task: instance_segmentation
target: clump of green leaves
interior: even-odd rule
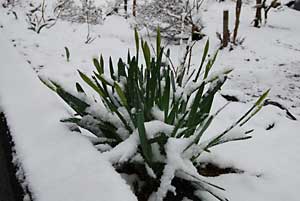
[[[207,191],[220,200],[226,200],[218,191],[223,189],[206,181],[196,170],[198,164],[197,160],[203,152],[209,152],[210,148],[223,143],[250,138],[249,132],[244,131],[237,135],[230,136],[230,131],[237,127],[241,127],[261,109],[268,91],[264,93],[248,111],[228,128],[221,133],[211,137],[207,140],[202,140],[202,136],[209,127],[216,116],[225,106],[215,113],[211,113],[214,97],[226,81],[231,69],[226,69],[217,74],[209,73],[216,59],[217,53],[208,60],[209,42],[207,41],[199,67],[189,73],[190,66],[184,67],[178,72],[174,72],[166,60],[170,57],[170,51],[161,46],[161,39],[159,28],[157,34],[155,56],[151,51],[147,42],[140,38],[136,30],[135,32],[136,52],[133,56],[128,52],[127,60],[119,59],[116,67],[110,57],[108,64],[109,75],[104,74],[105,65],[103,57],[93,59],[93,63],[96,69],[91,77],[78,70],[81,79],[100,97],[92,100],[80,84],[76,82],[77,95],[68,92],[60,85],[53,81],[42,81],[57,94],[77,113],[72,117],[61,121],[72,123],[93,133],[96,137],[93,141],[99,150],[106,151],[104,155],[110,160],[119,172],[137,175],[139,179],[133,189],[139,200],[146,200],[150,199],[163,200],[182,199],[186,197],[193,200],[201,200],[194,193],[199,190]],[[144,64],[140,64],[139,59],[143,59]],[[181,190],[188,186],[188,190]]]

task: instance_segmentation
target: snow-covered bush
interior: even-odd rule
[[[79,0],[81,1],[75,0],[59,0],[55,9],[55,12],[60,15],[59,16],[61,19],[66,20],[73,22],[82,23],[97,24],[102,22],[103,20],[103,13],[102,8],[96,5],[94,1],[92,0]]]
[[[158,30],[155,56],[152,54],[146,41],[140,40],[137,32],[135,32],[136,52],[133,57],[129,52],[127,61],[119,60],[115,69],[111,58],[108,67],[110,71],[109,75],[104,74],[105,63],[102,57],[93,60],[97,71],[90,77],[79,71],[81,78],[99,95],[99,99],[91,98],[80,84],[76,83],[78,94],[74,95],[67,91],[57,83],[53,81],[42,80],[47,86],[58,94],[76,113],[73,117],[61,121],[72,123],[93,133],[95,137],[90,138],[93,143],[124,177],[128,181],[139,200],[157,201],[162,200],[182,200],[186,198],[193,200],[201,200],[198,196],[205,190],[220,200],[227,200],[219,192],[222,188],[208,182],[198,173],[197,168],[200,164],[197,159],[204,152],[209,152],[210,148],[228,142],[250,138],[249,131],[244,131],[241,127],[254,115],[260,110],[268,91],[263,94],[253,106],[239,119],[221,133],[202,141],[202,136],[209,127],[216,116],[225,106],[221,107],[215,114],[211,112],[214,97],[225,82],[232,69],[225,69],[217,73],[209,73],[216,59],[216,54],[204,64],[208,53],[209,43],[206,44],[201,63],[199,68],[190,73],[186,69],[177,75],[164,59],[169,56],[170,51],[165,51],[161,44],[161,36]],[[145,65],[140,65],[140,48],[142,53]],[[233,133],[231,129],[236,129]]]
[[[41,3],[37,4],[38,5],[30,4],[32,8],[32,9],[27,12],[26,14],[27,18],[27,22],[29,26],[28,29],[33,31],[37,33],[38,34],[40,33],[42,29],[46,28],[50,28],[55,25],[55,24],[57,20],[58,16],[53,15],[53,13],[51,12],[49,12],[49,8],[46,7],[49,5],[47,5],[45,0],[42,0]]]
[[[10,6],[14,6],[15,2],[15,0],[5,0],[1,2],[2,6],[2,7],[6,8]]]
[[[151,30],[155,32],[156,28],[160,25],[162,36],[171,40],[186,39],[190,37],[193,32],[194,37],[199,39],[203,36],[200,32],[203,27],[201,20],[200,12],[198,6],[198,1],[180,0],[153,0],[151,1],[145,1],[144,5],[143,3],[138,4],[136,20],[138,25],[141,27],[145,26]]]

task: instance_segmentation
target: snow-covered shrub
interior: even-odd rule
[[[54,16],[51,14],[49,14],[49,9],[47,9],[47,5],[45,0],[43,0],[40,4],[36,5],[32,4],[31,3],[32,9],[30,10],[26,13],[28,25],[29,25],[28,29],[32,30],[38,34],[40,33],[42,29],[52,27],[56,22],[58,16]]]
[[[153,0],[151,1],[147,1],[143,4],[138,4],[136,20],[138,25],[141,27],[145,26],[151,30],[155,32],[156,28],[160,25],[162,36],[171,40],[186,39],[190,37],[193,31],[195,39],[197,34],[199,40],[202,36],[201,31],[203,27],[201,20],[200,12],[198,7],[198,3],[194,0],[191,4],[189,0]]]
[[[118,8],[121,0],[68,0],[58,0],[55,7],[54,11],[61,19],[73,22],[81,23],[96,24],[102,23],[106,16],[114,12],[114,10]]]
[[[0,3],[2,3],[2,7],[6,8],[10,6],[12,6],[12,8],[15,4],[15,0],[5,0]]]
[[[73,22],[82,23],[97,24],[102,22],[103,20],[103,15],[102,17],[103,12],[101,8],[95,5],[95,2],[92,0],[79,0],[81,1],[73,0],[59,0],[56,9],[55,7],[55,12],[58,14],[61,19]]]
[[[232,69],[225,69],[217,73],[209,73],[216,59],[216,54],[204,65],[208,53],[209,43],[206,44],[201,63],[199,68],[190,73],[186,69],[176,74],[164,59],[169,56],[170,52],[161,47],[161,36],[158,30],[155,56],[152,54],[146,41],[140,40],[137,32],[135,32],[136,52],[133,57],[129,52],[127,61],[119,60],[115,69],[111,58],[108,67],[110,71],[109,75],[104,74],[105,63],[102,57],[93,60],[96,70],[92,76],[88,76],[80,71],[79,73],[84,82],[89,86],[99,95],[99,99],[90,98],[82,86],[76,82],[78,94],[74,95],[67,91],[57,83],[53,81],[42,80],[47,86],[58,94],[76,113],[73,117],[62,120],[90,131],[95,137],[90,139],[103,154],[116,168],[124,177],[128,181],[139,200],[157,201],[162,200],[182,200],[186,197],[192,200],[201,200],[197,195],[205,190],[220,200],[227,200],[218,192],[223,189],[206,181],[204,176],[200,175],[197,170],[199,158],[203,152],[209,152],[210,148],[228,142],[250,138],[249,131],[244,131],[241,127],[254,115],[260,110],[268,91],[263,94],[253,106],[243,116],[222,132],[206,140],[202,140],[203,135],[216,116],[225,106],[221,108],[215,113],[211,112],[214,96],[220,89],[227,79],[227,75]],[[142,53],[145,65],[140,65],[140,48]],[[235,132],[230,132],[235,128]]]

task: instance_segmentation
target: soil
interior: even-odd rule
[[[24,192],[15,174],[17,170],[15,166],[14,166],[12,162],[13,158],[12,153],[12,149],[13,145],[8,127],[6,121],[5,117],[3,113],[0,113],[0,201],[23,201]]]
[[[123,165],[115,168],[120,173],[124,173],[130,175],[136,175],[140,181],[133,182],[132,188],[137,197],[139,201],[144,201],[148,200],[149,196],[158,189],[159,185],[159,181],[152,178],[148,175],[146,170],[142,164],[136,164],[128,163]],[[202,201],[194,195],[196,189],[194,185],[189,181],[176,177],[172,181],[172,185],[176,187],[176,196],[172,192],[168,192],[166,197],[165,197],[164,201],[181,201],[185,198],[188,198],[194,201]],[[199,174],[208,177],[215,177],[224,174],[240,174],[245,172],[234,167],[220,167],[216,164],[209,163],[205,163],[198,166],[198,170]],[[163,165],[160,169],[163,170]]]
[[[244,171],[236,168],[234,167],[220,167],[216,164],[210,163],[203,163],[205,164],[201,164],[198,168],[198,171],[200,175],[208,177],[214,177],[219,176],[225,174],[240,174],[244,173]]]

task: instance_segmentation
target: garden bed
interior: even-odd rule
[[[129,188],[108,162],[103,159],[89,141],[83,137],[69,131],[68,127],[59,122],[62,117],[67,115],[67,111],[63,109],[60,101],[45,87],[41,83],[33,71],[11,46],[1,34],[0,41],[1,47],[6,46],[0,49],[0,59],[2,63],[0,70],[0,100],[1,110],[5,113],[14,146],[15,156],[14,161],[18,161],[18,168],[22,168],[26,179],[25,183],[32,195],[33,200],[40,201],[55,201],[59,200],[86,201],[95,201],[101,199],[113,201],[128,200],[137,200],[131,192]],[[21,192],[20,188],[6,182],[18,183],[10,179],[14,177],[11,161],[11,153],[7,153],[11,147],[10,141],[6,133],[4,132],[6,139],[5,145],[6,149],[5,159],[9,167],[7,171],[10,178],[0,185],[12,186],[9,194],[19,195],[15,199],[20,200]],[[1,200],[9,201],[1,196]]]

